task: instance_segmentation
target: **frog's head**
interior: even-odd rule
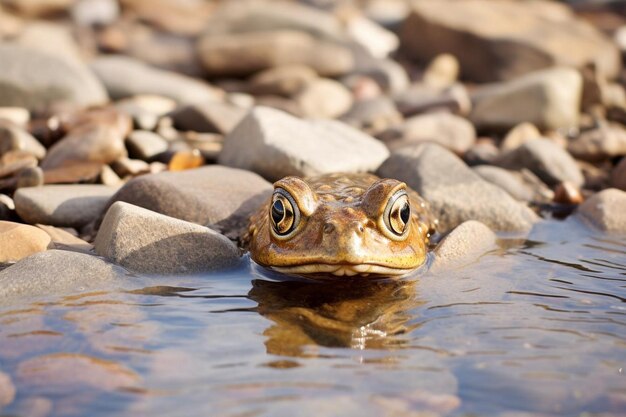
[[[335,181],[331,184],[316,182],[314,177],[309,182],[297,177],[286,177],[275,183],[272,197],[268,204],[253,218],[250,230],[250,250],[252,258],[257,263],[285,273],[302,274],[364,275],[403,275],[423,264],[426,258],[428,240],[433,224],[425,203],[416,193],[408,189],[405,183],[392,179],[372,180],[367,188],[355,186],[349,182]]]

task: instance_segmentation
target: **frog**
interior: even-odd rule
[[[324,277],[359,277],[378,276],[394,277],[407,275],[424,264],[427,258],[430,238],[436,230],[437,222],[426,200],[400,180],[388,178],[381,178],[369,173],[333,173],[307,177],[287,176],[275,182],[272,195],[251,217],[245,240],[252,260],[257,264],[284,274]]]

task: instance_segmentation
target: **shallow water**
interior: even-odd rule
[[[403,281],[365,281],[339,282],[281,281],[246,262],[245,268],[225,274],[154,280],[154,285],[136,291],[90,293],[0,310],[0,370],[10,375],[18,392],[14,402],[0,412],[1,416],[102,416],[106,415],[197,416],[424,416],[437,415],[466,416],[535,415],[626,414],[626,237],[595,234],[573,222],[549,221],[537,226],[527,239],[502,239],[502,248],[459,270],[436,274],[423,271],[417,276]]]

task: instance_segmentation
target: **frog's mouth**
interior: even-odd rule
[[[394,268],[377,264],[329,264],[316,263],[290,266],[272,266],[271,268],[279,272],[289,274],[317,274],[321,273],[330,274],[337,276],[349,276],[362,275],[360,276],[376,275],[395,276],[408,274],[414,269],[404,269]]]

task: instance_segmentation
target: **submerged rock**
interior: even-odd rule
[[[135,272],[159,274],[193,273],[205,271],[213,271],[231,267],[239,262],[239,252],[236,246],[226,237],[206,227],[177,219],[122,202],[116,202],[107,211],[95,241],[95,249],[97,253]]]
[[[594,195],[578,207],[577,216],[581,218],[602,231],[611,232],[626,233],[626,192],[616,189],[606,189]]]
[[[369,136],[341,122],[330,120],[305,121],[293,117],[281,111],[264,107],[256,107],[246,117],[225,139],[224,147],[219,159],[222,164],[254,171],[266,178],[273,181],[289,175],[305,176],[335,172],[363,172],[376,170],[389,154],[384,144]]]
[[[496,235],[491,229],[484,224],[478,221],[471,220],[464,222],[451,231],[437,246],[435,250],[435,259],[431,267],[431,271],[436,272],[441,272],[442,270],[458,268],[477,261],[480,256],[497,247],[496,242]]]
[[[385,161],[378,171],[378,176],[394,178],[404,181],[423,196],[430,203],[443,231],[449,230],[467,220],[477,220],[498,231],[527,231],[538,219],[537,215],[526,206],[516,201],[502,189],[485,181],[468,167],[456,156],[449,151],[435,144],[422,144],[417,146],[403,148],[396,151]]]

